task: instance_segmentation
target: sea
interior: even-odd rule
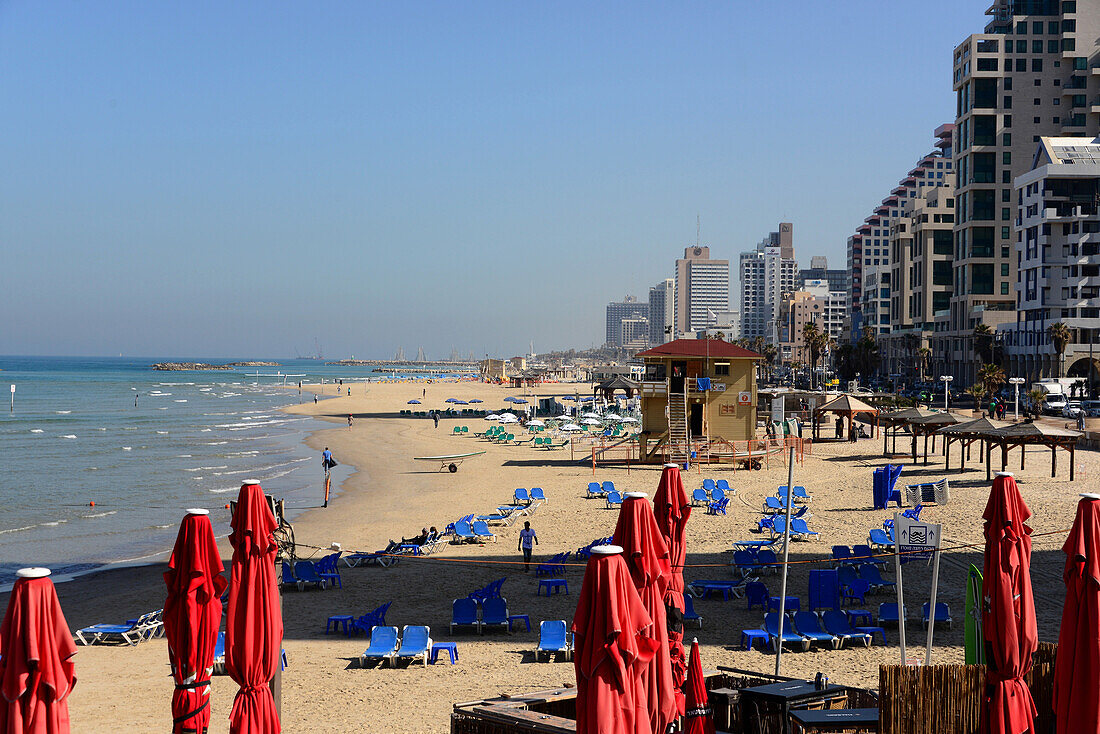
[[[227,505],[246,479],[258,480],[268,494],[285,500],[288,520],[323,502],[323,474],[319,454],[304,445],[306,435],[333,424],[283,412],[279,409],[314,397],[298,391],[298,384],[326,383],[320,399],[336,397],[336,379],[354,392],[370,388],[366,381],[382,376],[370,367],[330,365],[311,359],[279,360],[279,367],[242,367],[229,371],[153,371],[155,362],[225,362],[230,360],[191,358],[91,358],[0,356],[0,395],[15,387],[14,406],[0,404],[0,590],[10,587],[17,569],[27,566],[49,566],[58,582],[114,564],[146,562],[171,549],[180,522],[188,508],[208,508],[218,537],[230,533]],[[332,472],[333,492],[354,468],[341,462]]]

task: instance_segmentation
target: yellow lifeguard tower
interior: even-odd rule
[[[667,461],[680,463],[687,462],[693,449],[704,452],[699,458],[709,460],[710,444],[721,441],[743,441],[755,437],[757,392],[755,362],[764,358],[756,353],[721,340],[709,339],[678,339],[639,353],[646,367],[641,387],[642,430],[639,438],[641,459],[648,462]]]

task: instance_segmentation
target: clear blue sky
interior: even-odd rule
[[[982,31],[987,0],[796,2],[624,3],[130,2],[6,0],[0,9],[0,353],[246,356],[291,356],[320,342],[327,356],[387,357],[423,346],[430,357],[462,352],[509,354],[602,343],[604,304],[671,276],[674,258],[696,238],[696,214],[713,256],[735,258],[783,220],[794,221],[797,256],[824,255],[843,268],[845,238],[932,144],[932,129],[953,117],[950,52],[966,35]]]

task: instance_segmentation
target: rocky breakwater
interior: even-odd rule
[[[164,363],[156,363],[151,366],[152,370],[163,371],[198,371],[221,370],[230,370],[234,368],[229,365],[217,365],[205,363],[189,362],[166,362]]]
[[[277,367],[282,366],[281,363],[273,361],[239,361],[227,363],[226,367]]]

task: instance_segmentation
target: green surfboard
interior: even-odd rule
[[[981,571],[973,563],[969,567],[966,590],[965,629],[965,664],[984,664],[984,643],[982,631],[981,612],[983,597],[983,577]]]

